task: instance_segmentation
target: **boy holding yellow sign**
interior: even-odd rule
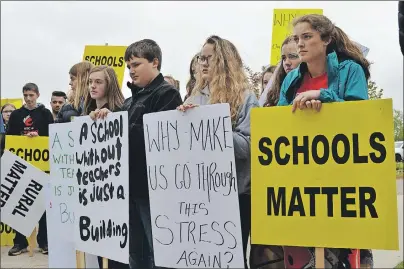
[[[11,113],[7,131],[7,135],[22,135],[33,138],[39,136],[48,136],[49,132],[49,124],[53,123],[53,118],[52,113],[41,104],[37,103],[37,99],[39,96],[39,90],[37,85],[33,83],[27,83],[23,88],[23,92],[25,104],[20,108]],[[37,238],[38,244],[41,249],[43,254],[47,254],[48,250],[46,220],[46,213],[44,213],[39,222],[39,230]],[[28,243],[26,237],[17,231],[14,240],[14,246],[9,250],[8,255],[11,256],[17,256],[24,252],[27,252]]]

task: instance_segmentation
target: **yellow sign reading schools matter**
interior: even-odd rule
[[[106,65],[111,67],[115,70],[120,87],[122,90],[122,86],[126,64],[124,60],[124,56],[127,46],[94,46],[86,45],[84,51],[83,60],[88,61],[92,63],[97,66],[102,65]]]
[[[272,38],[271,52],[271,56],[270,65],[277,65],[281,58],[281,46],[286,37],[292,34],[293,30],[291,24],[294,18],[309,14],[323,14],[323,9],[274,9],[273,17]]]
[[[398,225],[393,126],[392,99],[324,104],[319,113],[309,110],[291,112],[291,106],[253,109],[251,115],[252,185],[252,244],[341,248],[398,250]]]
[[[16,108],[17,109],[21,108],[23,104],[23,102],[21,98],[2,98],[1,101],[0,107],[1,105],[1,107],[6,104],[9,103],[13,104]]]
[[[40,136],[35,137],[31,138],[26,136],[13,136],[7,135],[5,139],[5,149],[6,149],[15,154],[39,169],[46,172],[50,171],[49,164],[49,146],[48,137]]]

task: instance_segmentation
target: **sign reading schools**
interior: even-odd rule
[[[49,172],[49,156],[48,141],[48,137],[39,136],[31,138],[26,136],[6,136],[5,148],[16,155],[20,157],[42,171]]]
[[[292,34],[292,21],[297,17],[309,14],[323,14],[323,9],[274,9],[273,18],[272,39],[271,52],[271,56],[270,65],[277,65],[281,58],[281,46],[283,42],[286,37]]]
[[[96,46],[86,45],[83,56],[83,60],[88,61],[92,63],[97,66],[102,65],[107,65],[111,67],[115,70],[118,80],[120,88],[122,89],[122,85],[124,77],[124,73],[126,64],[125,65],[124,57],[126,46]]]
[[[392,107],[392,99],[324,104],[321,112],[299,111],[292,113],[290,107],[254,109],[251,116],[252,142],[252,214],[252,244],[341,248],[398,250],[397,200],[396,193]],[[263,121],[274,123],[270,125],[261,124]]]

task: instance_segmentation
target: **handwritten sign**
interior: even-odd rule
[[[252,244],[363,249],[375,249],[398,250],[398,226],[394,148],[392,99],[324,104],[320,113],[305,110],[292,113],[289,107],[253,109],[251,117],[252,173]],[[261,124],[265,121],[272,124]]]
[[[185,114],[178,111],[169,111],[144,115],[144,128],[147,162],[154,252],[156,265],[175,268],[244,268],[241,234],[240,217],[238,201],[237,182],[229,104],[219,104],[206,106],[190,110]]]
[[[48,141],[48,137],[39,136],[32,138],[25,136],[13,136],[7,135],[6,138],[5,149],[6,149],[15,154],[36,167],[41,170],[47,172],[49,171],[49,156]]]
[[[73,236],[74,232],[74,201],[75,195],[74,188],[76,176],[74,169],[75,165],[73,130],[74,125],[70,123],[60,123],[58,124],[50,124],[49,129],[50,168],[51,181],[50,184],[50,197],[49,204],[47,208],[47,217],[56,228],[59,231],[63,230],[64,232],[58,234],[59,240],[70,241],[75,241]]]
[[[304,15],[311,14],[323,14],[323,9],[274,9],[273,16],[272,39],[271,52],[271,56],[270,65],[277,65],[281,59],[281,46],[286,37],[292,34],[293,30],[292,23],[293,19]]]
[[[86,45],[84,51],[83,60],[88,61],[92,63],[97,66],[102,65],[106,65],[112,67],[117,75],[118,81],[121,89],[123,81],[126,65],[124,59],[125,50],[128,47],[124,46],[98,46]]]
[[[45,211],[44,187],[47,183],[49,179],[47,174],[39,170],[9,151],[5,150],[1,160],[1,185],[0,192],[1,218],[2,222],[7,224],[25,236],[30,236],[34,228]]]
[[[103,120],[94,121],[88,116],[75,118],[72,129],[72,136],[74,141],[75,171],[75,223],[74,221],[76,249],[123,263],[129,263],[129,180],[128,141],[128,121],[127,112],[110,113],[107,118]]]

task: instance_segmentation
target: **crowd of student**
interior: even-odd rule
[[[130,256],[129,265],[110,261],[109,268],[154,268],[153,247],[143,127],[143,114],[177,109],[184,112],[197,106],[219,103],[229,103],[233,130],[234,153],[236,162],[243,247],[246,267],[259,268],[314,268],[314,248],[251,245],[249,254],[247,249],[251,226],[251,208],[250,125],[250,111],[255,107],[291,106],[291,114],[297,109],[314,109],[320,112],[322,103],[368,99],[367,81],[370,76],[369,63],[360,50],[339,27],[335,26],[327,17],[320,15],[307,15],[294,19],[293,24],[293,35],[285,39],[281,48],[281,60],[278,66],[270,66],[262,73],[262,90],[258,99],[252,88],[243,66],[243,62],[237,49],[230,41],[214,35],[207,38],[200,52],[194,55],[189,66],[190,78],[186,86],[186,96],[182,101],[177,81],[171,77],[165,77],[161,74],[162,52],[157,43],[149,39],[138,41],[128,46],[124,56],[132,80],[126,84],[131,89],[131,97],[124,99],[114,70],[106,66],[94,66],[88,62],[77,63],[69,70],[71,91],[67,94],[54,92],[51,99],[52,112],[36,102],[40,92],[36,84],[28,83],[23,88],[24,106],[17,109],[9,104],[4,105],[1,110],[7,135],[48,136],[48,125],[71,121],[72,117],[90,115],[93,119],[105,117],[109,112],[128,111],[129,123],[129,133],[130,243]],[[373,267],[371,250],[360,250],[360,256],[348,249],[325,249],[327,268],[354,268],[359,261],[365,267]],[[26,250],[27,244],[25,237],[18,234],[8,255],[18,255]],[[47,253],[46,222],[43,215],[39,224],[38,245]]]

